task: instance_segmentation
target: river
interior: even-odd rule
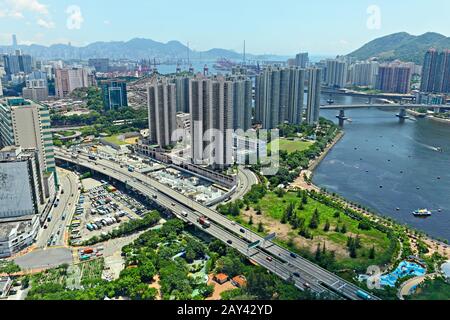
[[[401,125],[395,116],[396,112],[391,112],[374,109],[363,109],[359,110],[346,111],[346,115],[353,121],[345,124],[345,136],[330,152],[315,171],[313,183],[361,204],[383,215],[391,217],[400,222],[422,231],[436,238],[450,240],[450,126],[427,119],[408,120]],[[365,104],[367,100],[348,96],[335,96],[335,104],[351,104],[360,103]],[[433,216],[425,219],[414,218],[412,211],[421,208],[426,208],[433,211]],[[321,116],[337,122],[335,117],[338,111],[321,111]],[[436,151],[435,147],[442,147],[443,153]],[[322,103],[325,104],[329,96],[324,96]]]

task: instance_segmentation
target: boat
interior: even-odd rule
[[[438,152],[443,153],[443,149],[441,147],[437,147],[434,149]]]
[[[426,209],[419,209],[415,211],[412,214],[417,217],[428,217],[432,215],[432,212],[430,210]]]

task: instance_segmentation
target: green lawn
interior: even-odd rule
[[[390,241],[386,234],[373,228],[370,230],[361,230],[358,228],[359,222],[349,217],[341,211],[339,217],[335,217],[336,209],[327,206],[308,197],[308,203],[304,206],[304,210],[299,209],[301,201],[296,192],[287,192],[283,198],[279,198],[275,193],[268,193],[259,203],[263,214],[277,220],[281,220],[285,211],[291,202],[295,204],[295,211],[300,218],[304,218],[308,226],[315,210],[318,209],[320,216],[320,223],[318,228],[310,230],[314,238],[322,237],[331,243],[346,250],[347,240],[350,235],[360,235],[361,238],[362,248],[358,250],[358,258],[354,259],[346,258],[341,261],[343,267],[350,267],[358,265],[373,264],[379,264],[383,263],[389,259],[387,250],[389,247]],[[375,245],[376,253],[376,258],[369,261],[368,257],[371,247]],[[347,234],[334,231],[339,224],[341,229],[344,224],[347,229]],[[324,229],[327,219],[330,224],[330,231],[325,232]],[[299,231],[293,230],[295,234]]]
[[[303,151],[308,149],[313,143],[313,142],[308,141],[294,140],[290,140],[285,138],[281,138],[276,140],[280,141],[279,142],[279,147],[281,151],[287,151],[288,153],[292,153],[298,151]],[[269,143],[268,148],[268,150],[271,150],[272,144],[273,143]]]
[[[412,300],[450,300],[450,284],[446,282],[441,278],[435,280],[431,280],[427,281],[420,287],[419,292],[411,297]]]
[[[128,144],[124,141],[120,140],[118,135],[113,135],[115,136],[112,136],[104,138],[105,141],[121,146],[119,145],[126,145]]]

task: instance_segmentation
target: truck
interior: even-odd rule
[[[205,228],[209,228],[211,225],[210,221],[205,217],[200,217],[198,220],[198,221],[200,224],[201,225]]]
[[[365,300],[372,300],[372,297],[368,294],[365,292],[361,290],[358,290],[356,293],[357,296]]]

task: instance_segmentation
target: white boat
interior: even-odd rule
[[[432,215],[432,212],[430,210],[426,209],[418,209],[413,212],[413,215],[417,217],[428,217]]]

